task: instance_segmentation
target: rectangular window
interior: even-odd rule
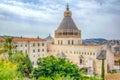
[[[62,39],[61,41],[61,46],[62,44]]]
[[[44,46],[44,43],[42,43],[42,46]]]
[[[44,49],[42,49],[42,52],[44,52]]]
[[[21,46],[22,48],[22,43]]]
[[[38,49],[38,52],[40,52],[40,49]]]
[[[59,45],[59,41],[58,39],[58,43]]]
[[[89,55],[89,51],[87,54]]]
[[[89,54],[92,55],[92,53]]]
[[[82,59],[80,59],[80,66],[82,63]]]
[[[70,45],[70,40],[68,40],[68,45]]]
[[[27,47],[27,44],[25,44],[25,47]]]
[[[72,44],[73,46],[74,42],[72,39]]]
[[[18,46],[19,45],[16,45],[16,49]]]
[[[33,53],[35,53],[35,50],[33,48]]]
[[[40,46],[40,43],[38,43],[38,46]]]
[[[33,48],[35,45],[35,43],[33,43]]]
[[[35,55],[32,56],[35,57]]]

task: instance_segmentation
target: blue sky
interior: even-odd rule
[[[36,37],[38,36],[42,38],[44,38],[50,33],[54,38],[54,32],[58,27],[62,20],[64,16],[63,15],[64,12],[66,7],[66,3],[69,2],[70,8],[70,9],[72,12],[72,17],[74,20],[77,26],[82,32],[82,37],[83,39],[94,38],[116,39],[120,39],[120,0],[0,0],[0,35],[22,36],[25,37]]]

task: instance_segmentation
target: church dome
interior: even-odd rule
[[[55,37],[58,38],[69,38],[67,37],[74,38],[79,38],[81,35],[81,31],[78,29],[71,16],[72,16],[72,12],[69,10],[69,6],[67,5],[66,11],[64,13],[64,17],[61,23],[58,28],[55,32]]]
[[[46,37],[45,40],[49,41],[53,41],[55,39],[49,34],[50,35]]]

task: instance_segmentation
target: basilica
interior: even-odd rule
[[[83,44],[82,41],[81,34],[81,30],[79,29],[78,28],[72,18],[72,13],[70,10],[68,4],[64,13],[64,17],[58,28],[55,30],[54,35],[55,35],[53,39],[50,35],[44,39],[39,38],[27,38],[21,37],[13,38],[13,40],[16,46],[16,49],[24,53],[28,53],[29,56],[33,65],[36,67],[37,65],[37,59],[40,58],[53,55],[54,56],[62,58],[66,58],[66,59],[74,64],[77,64],[80,69],[85,69],[87,70],[87,74],[92,75],[92,74],[96,74],[100,75],[101,73],[101,68],[102,60],[100,59],[104,59],[105,61],[105,73],[106,73],[110,70],[114,69],[114,54],[108,47],[106,43],[100,44]],[[0,43],[5,40],[1,38],[0,39]]]
[[[106,74],[108,70],[112,70],[114,65],[114,53],[111,52],[107,46],[107,44],[106,43],[102,44],[82,44],[81,31],[76,25],[72,18],[72,12],[70,10],[68,5],[67,4],[66,11],[64,13],[64,17],[62,21],[59,26],[55,31],[54,41],[52,43],[50,36],[46,39],[49,43],[48,42],[47,52],[48,50],[47,54],[48,55],[46,56],[53,55],[57,57],[63,57],[72,62],[73,63],[78,65],[81,70],[82,68],[86,69],[88,74],[99,74],[100,76],[101,72],[101,66],[102,62],[100,58],[103,57],[104,57],[105,61],[105,72]],[[51,40],[51,44],[50,42]]]

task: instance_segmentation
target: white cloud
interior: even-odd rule
[[[5,3],[0,3],[0,8],[1,10],[6,12],[7,14],[11,13],[9,14],[16,15],[15,17],[18,19],[21,18],[21,19],[25,19],[30,20],[43,22],[46,21],[48,21],[52,23],[57,21],[55,21],[56,17],[53,15],[58,15],[58,11],[61,10],[60,5],[58,4],[55,5],[55,3],[53,0],[52,4],[49,4],[48,3],[51,1],[45,1],[45,3],[43,4],[47,4],[49,5],[46,6],[41,4],[37,5],[36,3],[36,5],[32,3],[26,3],[20,2],[13,0],[13,1],[12,0],[8,1],[5,1]]]
[[[1,20],[0,23],[1,27],[0,25],[1,31],[0,29],[1,34],[4,33],[10,33],[11,30],[13,32],[10,34],[14,34],[18,32],[19,32],[19,36],[21,34],[29,36],[35,36],[39,34],[44,35],[50,33],[54,33],[54,30],[57,28],[61,21],[63,17],[63,12],[65,9],[65,4],[67,3],[62,2],[66,0],[44,0],[46,1],[41,0],[37,1],[40,2],[42,1],[42,3],[37,3],[29,2],[25,3],[23,2],[19,2],[16,0],[8,0],[4,1],[4,0],[2,1],[4,2],[0,3],[0,18],[3,19],[7,19],[9,16],[10,20],[12,19],[10,18],[16,18],[15,21],[6,21]],[[117,32],[118,33],[120,22],[119,22],[120,20],[119,15],[115,14],[120,10],[120,7],[118,2],[116,6],[114,2],[118,0],[106,0],[102,5],[100,4],[95,0],[70,0],[70,7],[73,13],[73,17],[76,23],[81,30],[82,30],[82,34],[83,38],[94,37],[102,37],[111,39],[110,38],[108,35],[109,35],[112,33],[113,38],[120,38],[120,36],[116,36]],[[18,23],[17,21],[19,18],[24,20]],[[11,27],[10,29],[6,31],[6,30],[9,25],[11,25]],[[13,17],[10,16],[11,14],[16,17]],[[27,20],[31,22],[27,24]],[[5,12],[6,13],[9,15],[4,15]],[[37,22],[37,24],[36,24],[32,22]],[[3,11],[4,13],[2,13]],[[113,12],[115,13],[112,13]]]
[[[82,0],[78,2],[77,7],[79,7],[83,9],[87,9],[85,8],[90,9],[99,9],[100,7],[100,5],[95,1],[94,0],[90,1],[82,1]]]
[[[38,18],[39,17],[43,18],[47,18],[47,14],[45,14],[39,11],[31,10],[32,9],[23,8],[16,6],[8,5],[4,4],[0,4],[0,8],[5,10],[14,14],[17,14],[18,16],[25,17],[33,17]]]

